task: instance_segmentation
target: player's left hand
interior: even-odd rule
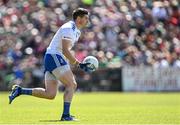
[[[90,63],[80,63],[79,66],[79,68],[88,73],[91,73],[93,69],[94,68],[92,68]]]

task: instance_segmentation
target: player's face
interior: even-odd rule
[[[86,27],[89,21],[89,15],[86,15],[80,18],[82,19],[80,19],[81,21],[80,20],[82,27]]]

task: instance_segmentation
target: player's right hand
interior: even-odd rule
[[[91,73],[92,69],[93,70],[90,63],[79,63],[79,68],[88,73]]]

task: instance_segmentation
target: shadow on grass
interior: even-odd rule
[[[39,120],[39,122],[44,123],[42,122],[46,123],[50,122],[48,123],[59,122],[74,122],[72,121],[67,121],[55,120]],[[80,121],[78,120],[74,121],[76,122]]]
[[[39,122],[62,122],[59,120],[39,120]]]

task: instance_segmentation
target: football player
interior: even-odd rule
[[[65,121],[72,121],[76,120],[76,118],[70,114],[70,107],[75,89],[77,88],[77,84],[73,74],[70,68],[70,64],[74,65],[79,68],[88,73],[91,69],[89,65],[89,63],[82,63],[77,60],[70,51],[71,49],[78,40],[81,34],[80,29],[81,29],[87,26],[89,19],[89,13],[86,9],[82,8],[77,8],[79,9],[74,10],[72,14],[72,20],[68,22],[61,26],[54,36],[48,47],[44,57],[45,77],[45,88],[24,88],[20,86],[16,85],[13,86],[12,91],[9,97],[9,103],[11,104],[13,100],[17,97],[21,95],[30,95],[41,98],[50,99],[54,99],[56,95],[58,86],[58,84],[57,80],[61,81],[65,87],[64,97],[63,99],[64,103],[63,112],[60,118],[60,120]]]

